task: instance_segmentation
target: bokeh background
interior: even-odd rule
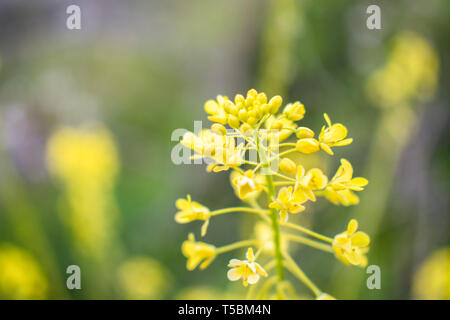
[[[449,207],[449,149],[450,3],[446,0],[375,1],[381,8],[382,30],[369,30],[366,25],[368,1],[300,0],[212,0],[119,1],[1,0],[0,5],[0,299],[135,299],[238,298],[246,296],[240,285],[226,280],[226,263],[230,256],[219,257],[206,271],[187,271],[180,247],[190,231],[198,232],[198,225],[178,225],[174,222],[175,200],[190,193],[195,200],[214,209],[240,204],[230,185],[227,173],[207,174],[203,165],[175,166],[169,157],[177,141],[171,141],[172,131],[178,128],[193,130],[193,120],[206,121],[202,103],[220,93],[232,97],[251,88],[283,96],[285,101],[302,101],[308,111],[302,123],[318,131],[323,122],[322,114],[326,111],[334,122],[344,122],[355,142],[348,147],[338,149],[334,158],[323,155],[318,160],[330,176],[343,156],[351,161],[357,174],[371,181],[361,196],[361,204],[354,207],[335,207],[321,199],[304,220],[317,231],[331,236],[342,231],[352,216],[373,239],[368,263],[381,266],[382,290],[367,290],[365,269],[349,268],[325,253],[298,247],[294,254],[302,267],[319,286],[339,299],[385,299],[450,298]],[[230,215],[213,221],[205,241],[221,245],[230,243],[252,232],[250,219]],[[81,6],[82,30],[66,29],[66,7],[72,3]],[[66,267],[73,264],[80,266],[82,274],[81,290],[66,289]],[[308,297],[308,290],[297,282],[298,295]]]

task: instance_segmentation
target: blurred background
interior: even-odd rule
[[[369,263],[381,266],[381,290],[368,290],[365,270],[346,266],[327,254],[296,246],[294,256],[308,275],[324,290],[339,299],[450,299],[449,138],[450,4],[447,0],[413,1],[375,1],[380,6],[382,30],[369,30],[366,25],[368,1],[298,0],[203,0],[129,1],[1,0],[0,5],[0,299],[119,299],[240,298],[246,296],[241,284],[228,282],[226,276],[228,256],[220,257],[205,271],[187,271],[180,247],[189,232],[198,232],[198,224],[179,225],[174,222],[175,200],[191,193],[193,199],[212,209],[240,205],[230,185],[228,173],[207,174],[204,165],[176,166],[170,160],[171,149],[178,143],[170,140],[173,129],[182,128],[193,130],[193,120],[207,120],[202,103],[220,93],[232,97],[251,88],[283,96],[284,101],[302,101],[308,111],[302,124],[317,130],[323,125],[323,111],[347,126],[354,143],[328,158],[323,152],[317,160],[331,177],[343,156],[352,162],[357,176],[364,176],[371,182],[361,196],[361,203],[354,207],[336,207],[321,198],[303,219],[317,231],[332,236],[342,231],[353,216],[372,239]],[[220,245],[230,243],[250,234],[251,219],[240,216],[216,217],[204,241]],[[66,8],[73,3],[81,7],[81,30],[66,29]],[[81,267],[81,290],[66,289],[66,267],[74,264]],[[300,283],[294,284],[299,295],[308,297],[308,290]]]

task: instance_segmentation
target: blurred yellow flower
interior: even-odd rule
[[[242,280],[244,286],[248,286],[248,284],[253,284],[257,283],[261,275],[267,277],[266,271],[255,261],[255,257],[253,253],[253,249],[249,248],[246,254],[247,260],[231,259],[227,267],[233,268],[228,271],[227,276],[230,281]]]
[[[273,241],[274,237],[272,227],[265,222],[259,221],[255,224],[254,231],[254,235],[257,240],[264,244],[262,251],[266,253],[273,253],[275,246]],[[282,233],[280,236],[280,245],[282,250],[284,251],[288,250],[289,241]]]
[[[9,244],[0,244],[0,298],[5,299],[43,299],[47,298],[48,288],[48,284],[47,279],[42,270],[38,262],[25,250]]]
[[[202,270],[206,268],[213,261],[216,256],[216,247],[212,245],[203,242],[195,241],[194,233],[190,233],[187,240],[183,242],[182,247],[182,251],[183,255],[187,258],[187,263],[186,268],[190,271],[194,270],[200,263],[200,269]]]
[[[63,216],[71,229],[75,240],[74,242],[80,252],[97,258],[108,252],[108,246],[113,246],[112,240],[114,228],[114,218],[117,211],[112,191],[120,165],[115,142],[109,131],[101,126],[86,128],[61,128],[52,134],[47,145],[47,161],[50,172],[60,179],[65,188],[65,201],[69,208],[68,212]]]
[[[439,59],[437,53],[427,40],[421,36],[412,32],[404,31],[396,36],[393,43],[392,49],[389,54],[386,64],[371,75],[367,83],[367,91],[370,98],[379,106],[387,108],[400,105],[408,105],[416,99],[421,102],[425,101],[433,96],[437,86],[439,66]]]
[[[63,128],[55,132],[51,137],[48,143],[47,156],[50,171],[63,181],[71,186],[81,184],[84,186],[93,184],[95,185],[108,186],[112,184],[119,169],[119,162],[115,144],[110,134],[105,128],[99,127],[90,129]]]
[[[414,297],[419,299],[442,300],[450,300],[450,248],[441,248],[431,253],[431,254],[423,263],[415,273],[413,281],[413,287],[412,289]]]
[[[351,137],[346,139],[347,133],[347,129],[343,124],[337,123],[332,125],[329,117],[325,112],[324,117],[328,127],[323,126],[320,133],[319,137],[320,147],[329,154],[332,155],[334,154],[330,147],[339,146],[345,146],[351,144],[353,140]]]
[[[269,208],[275,209],[280,211],[280,218],[282,222],[287,222],[288,218],[288,212],[293,213],[291,214],[296,214],[305,210],[305,207],[301,204],[305,202],[304,199],[299,199],[294,196],[292,187],[284,187],[279,190],[278,196],[276,200],[269,204]]]
[[[204,220],[205,222],[202,227],[202,237],[206,234],[208,223],[209,225],[209,219],[211,215],[210,210],[206,207],[196,202],[191,201],[190,195],[187,195],[187,199],[178,199],[176,202],[176,206],[180,211],[176,213],[175,217],[175,221],[181,224],[187,223],[191,222],[195,220]]]
[[[134,299],[141,300],[146,299],[150,300],[159,299],[163,299],[168,291],[170,283],[170,277],[166,270],[168,270],[156,260],[146,257],[137,256],[128,259],[119,266],[117,273],[118,286],[122,294],[125,299]]]
[[[353,218],[348,224],[346,231],[342,233],[335,236],[332,245],[335,252],[337,258],[343,262],[348,265],[350,264],[363,267],[367,266],[367,259],[365,255],[368,251],[368,247],[370,243],[370,237],[365,233],[360,231],[356,232],[358,228],[358,222]]]
[[[353,178],[353,168],[349,161],[345,159],[341,159],[341,164],[336,173],[329,183],[326,189],[322,193],[329,201],[337,205],[342,204],[345,206],[354,205],[359,203],[359,197],[351,191],[360,191],[364,190],[364,186],[368,185],[368,180],[361,177],[357,177]]]

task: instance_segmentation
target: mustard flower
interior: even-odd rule
[[[187,240],[183,242],[182,247],[182,252],[184,256],[188,259],[186,267],[190,271],[194,270],[200,263],[200,269],[202,270],[206,268],[213,261],[216,256],[216,247],[212,245],[202,242],[195,241],[194,233],[190,233]]]
[[[249,248],[246,254],[247,260],[231,259],[227,267],[233,268],[228,271],[227,276],[230,281],[242,280],[244,286],[248,286],[248,284],[253,284],[257,283],[260,278],[260,275],[267,277],[267,272],[255,261],[255,257],[253,253],[253,249]]]
[[[258,245],[259,251],[271,258],[267,263],[267,271],[275,269],[276,275],[263,284],[259,296],[273,296],[267,291],[276,289],[276,298],[296,297],[294,288],[284,276],[285,270],[289,271],[309,288],[318,300],[330,300],[335,299],[318,288],[289,255],[290,242],[295,242],[329,253],[334,253],[343,263],[363,266],[367,264],[366,254],[370,239],[364,232],[357,232],[357,220],[350,221],[346,231],[332,238],[319,234],[300,224],[287,222],[289,213],[295,214],[305,210],[304,202],[316,200],[316,196],[323,195],[335,204],[356,204],[359,200],[354,191],[362,191],[368,180],[361,178],[353,178],[353,168],[347,160],[342,159],[340,167],[331,181],[318,167],[307,170],[301,165],[284,156],[296,152],[309,154],[323,150],[333,156],[332,147],[351,144],[352,139],[347,138],[347,128],[341,124],[332,124],[328,116],[324,114],[326,124],[316,139],[313,130],[307,127],[298,127],[296,121],[302,120],[305,114],[305,106],[299,102],[289,103],[279,113],[283,100],[279,95],[269,99],[265,93],[251,89],[245,94],[238,94],[232,99],[219,95],[216,100],[209,100],[203,105],[212,123],[210,129],[201,131],[198,135],[186,133],[180,143],[197,153],[191,158],[211,158],[213,163],[208,165],[207,171],[217,171],[231,170],[230,182],[238,198],[245,201],[249,206],[227,207],[212,211],[188,198],[177,200],[178,211],[175,217],[176,222],[185,223],[195,220],[203,220],[202,235],[204,235],[210,219],[219,215],[239,213],[250,213],[260,220],[254,224],[253,238],[238,241],[219,247],[196,241],[192,233],[182,245],[182,252],[187,258],[187,269],[192,270],[199,266],[203,270],[219,255],[247,247],[247,260],[232,259],[229,263],[228,279],[232,281],[242,280],[245,286],[257,283],[262,276],[269,275],[257,262],[251,246]],[[292,134],[296,135],[297,143],[285,142]],[[243,160],[248,151],[250,155],[255,152],[250,161]],[[273,165],[279,165],[280,173],[276,172]]]
[[[202,220],[206,222],[203,224],[201,232],[203,237],[206,233],[209,221],[211,215],[210,210],[206,207],[196,202],[191,201],[190,195],[187,195],[187,199],[178,199],[176,202],[176,206],[180,211],[176,213],[175,218],[175,222],[182,224],[191,222],[195,220]]]
[[[343,124],[337,123],[332,125],[329,117],[325,112],[324,117],[328,127],[323,126],[320,133],[319,137],[320,147],[329,154],[332,155],[334,154],[330,147],[339,146],[343,146],[351,144],[353,140],[352,138],[345,139],[347,135],[347,129]]]
[[[296,179],[297,181],[295,185],[294,194],[297,199],[301,199],[305,201],[309,200],[314,201],[316,200],[313,190],[319,190],[325,188],[328,182],[328,178],[320,169],[316,168],[310,169],[307,173],[302,165],[298,165],[297,170]]]
[[[337,258],[347,265],[351,264],[354,265],[364,267],[367,265],[367,258],[364,254],[368,252],[368,246],[370,242],[369,236],[365,233],[360,231],[356,231],[358,228],[358,222],[353,218],[348,224],[346,231],[335,236],[332,245],[335,252]]]
[[[269,208],[272,208],[280,211],[280,218],[282,222],[287,222],[288,218],[288,212],[295,214],[304,211],[305,207],[301,204],[306,201],[303,199],[299,199],[293,195],[293,187],[284,187],[279,190],[278,196],[276,200],[269,204]]]
[[[262,175],[255,174],[253,170],[246,170],[243,174],[237,171],[233,171],[230,176],[231,182],[237,196],[242,200],[248,200],[257,197],[262,190],[265,179]]]
[[[217,172],[226,170],[240,166],[243,162],[243,158],[245,151],[244,147],[242,143],[236,146],[236,141],[233,137],[229,137],[217,134],[211,130],[205,129],[200,132],[198,136],[197,136],[191,132],[187,132],[183,137],[181,144],[193,150],[198,153],[197,157],[204,158],[210,158],[215,161],[207,166],[207,170],[208,172],[212,171]]]
[[[368,185],[368,180],[364,178],[360,177],[352,178],[353,174],[353,170],[352,166],[349,161],[345,159],[341,159],[341,165],[323,193],[324,196],[331,202],[335,204],[342,204],[345,206],[354,205],[359,203],[359,197],[351,191],[362,191],[364,186]]]
[[[305,112],[305,108],[303,104],[297,101],[298,102],[287,104],[283,111],[283,113],[286,117],[288,119],[294,121],[298,121],[302,119],[303,119]]]

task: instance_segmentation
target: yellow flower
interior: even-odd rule
[[[296,171],[296,167],[295,162],[288,158],[282,158],[279,165],[281,171],[288,174],[294,174]]]
[[[292,191],[294,189],[291,187],[284,187],[279,190],[277,200],[270,203],[269,207],[280,211],[280,218],[283,222],[287,222],[288,218],[288,212],[295,214],[301,212],[305,210],[305,207],[301,204],[304,202],[303,199],[299,199],[295,197]]]
[[[288,119],[282,115],[274,116],[276,115],[272,115],[265,121],[265,127],[270,130],[268,140],[281,142],[287,139],[294,132],[293,130],[297,128],[297,125],[292,121]]]
[[[306,154],[310,154],[319,151],[320,147],[320,145],[319,141],[313,138],[302,138],[297,141],[296,146],[296,150],[299,152]]]
[[[0,296],[3,299],[46,299],[48,292],[48,281],[38,261],[26,251],[18,247],[8,244],[0,244]]]
[[[273,253],[275,248],[273,230],[271,226],[265,222],[259,221],[255,224],[254,231],[254,237],[262,243],[264,243],[263,252],[269,253]],[[280,244],[282,251],[288,251],[289,241],[281,232],[280,237]]]
[[[341,159],[341,165],[325,190],[323,194],[329,201],[337,205],[342,204],[345,206],[354,205],[359,203],[359,197],[351,191],[360,191],[364,190],[364,186],[368,185],[368,180],[364,178],[360,177],[352,178],[353,174],[353,170],[352,166],[349,161],[345,159]]]
[[[442,300],[440,299],[450,300],[450,248],[442,248],[435,251],[429,256],[415,273],[413,284],[413,291],[414,297],[419,299]]]
[[[221,124],[227,124],[232,128],[238,129],[241,123],[246,124],[252,129],[265,115],[277,113],[282,103],[282,98],[279,96],[274,96],[268,101],[266,94],[263,92],[258,93],[255,89],[250,89],[245,97],[239,93],[235,97],[234,102],[223,96],[218,96],[216,101],[212,100],[208,100],[205,104],[204,109],[210,116],[207,118],[211,121]]]
[[[320,294],[316,299],[317,300],[335,300],[337,299],[332,296],[324,292]]]
[[[368,246],[370,242],[369,236],[365,233],[360,231],[356,232],[358,228],[358,222],[353,218],[349,223],[346,231],[340,234],[336,235],[333,241],[332,245],[335,252],[337,258],[343,262],[348,265],[350,264],[363,267],[367,266],[367,259],[365,255],[368,251]]]
[[[294,102],[296,103],[291,103],[286,105],[283,111],[283,113],[286,117],[288,119],[294,121],[298,121],[302,119],[303,119],[305,112],[305,108],[303,104],[299,102]]]
[[[343,124],[337,123],[332,125],[329,117],[325,112],[324,117],[327,123],[328,127],[323,126],[320,133],[319,137],[320,147],[329,154],[332,155],[334,154],[330,147],[338,146],[342,146],[349,145],[354,140],[351,138],[345,139],[347,135],[347,129]]]
[[[187,199],[178,199],[176,202],[176,206],[180,211],[176,213],[175,217],[175,221],[181,224],[187,223],[191,222],[195,220],[203,220],[206,222],[203,224],[201,232],[203,237],[206,233],[207,227],[209,223],[210,216],[210,210],[206,207],[196,202],[191,201],[190,195],[187,195]]]
[[[102,127],[98,127],[90,129],[79,129],[66,127],[59,130],[52,134],[48,142],[47,151],[47,157],[49,169],[53,174],[59,178],[65,183],[71,186],[87,185],[104,186],[108,187],[112,184],[119,169],[119,161],[115,142],[109,131]]]
[[[167,268],[154,259],[142,256],[137,256],[128,259],[119,266],[116,277],[122,294],[125,299],[142,300],[147,299],[151,300],[158,299],[163,299],[169,288],[171,277],[167,272]]]
[[[248,170],[243,174],[237,171],[233,171],[230,176],[231,182],[236,194],[240,199],[244,200],[248,200],[257,197],[262,189],[265,179],[262,175],[255,174],[253,170]]]
[[[193,233],[190,233],[187,240],[183,242],[182,247],[182,251],[183,255],[187,258],[187,269],[190,271],[194,270],[200,263],[200,269],[202,270],[206,268],[213,261],[216,256],[216,250],[215,246],[202,242],[196,242],[195,238]]]
[[[208,172],[212,171],[217,172],[240,166],[243,164],[243,158],[245,151],[243,143],[236,147],[236,141],[233,137],[217,134],[211,130],[204,129],[197,136],[191,132],[187,132],[183,137],[181,141],[182,145],[193,150],[199,154],[197,157],[204,158],[208,157],[214,160],[214,162],[208,165],[207,170]]]
[[[316,168],[310,169],[305,174],[305,170],[302,165],[298,165],[297,168],[296,182],[294,190],[294,194],[296,198],[305,201],[309,200],[314,201],[316,200],[313,190],[319,190],[325,188],[328,182],[328,178],[320,169]]]
[[[267,277],[267,273],[255,260],[252,248],[249,248],[246,255],[247,259],[242,261],[237,259],[233,259],[229,261],[228,267],[233,268],[228,271],[227,276],[230,281],[242,280],[244,286],[248,286],[248,284],[253,284],[257,283],[261,275]]]

